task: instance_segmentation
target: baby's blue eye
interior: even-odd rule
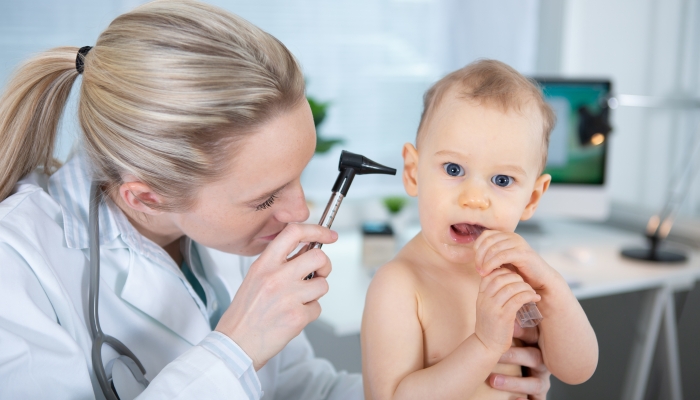
[[[463,168],[459,165],[454,163],[447,163],[443,165],[443,166],[445,170],[448,175],[457,177],[458,176],[463,176],[464,172]]]
[[[512,184],[514,180],[512,177],[504,175],[497,175],[492,177],[491,181],[498,186],[502,187],[506,187],[511,185]]]

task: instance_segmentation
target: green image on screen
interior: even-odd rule
[[[610,83],[606,81],[573,81],[537,79],[543,91],[545,98],[557,115],[557,122],[551,134],[549,148],[547,164],[544,173],[552,175],[552,183],[575,184],[591,184],[600,185],[604,183],[606,150],[607,141],[604,135],[597,136],[596,141],[580,134],[581,115],[582,111],[592,115],[601,115],[602,107],[606,103],[610,93]]]

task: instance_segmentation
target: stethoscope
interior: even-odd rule
[[[90,191],[89,216],[89,243],[90,265],[89,304],[89,315],[90,327],[93,341],[91,355],[93,369],[102,391],[107,400],[119,400],[112,379],[112,369],[117,359],[130,370],[137,382],[145,388],[150,383],[145,377],[146,370],[138,359],[124,344],[114,337],[104,334],[100,326],[98,311],[100,268],[99,223],[99,208],[102,192],[99,185],[93,181]],[[101,352],[103,344],[107,344],[117,352],[119,357],[109,362],[105,370]]]
[[[93,182],[90,189],[89,220],[90,283],[89,288],[89,316],[91,332],[93,340],[92,351],[92,362],[94,371],[103,393],[108,400],[119,400],[112,378],[112,370],[114,362],[118,360],[126,366],[134,377],[144,388],[148,386],[149,382],[145,377],[145,369],[140,361],[124,344],[114,337],[104,334],[100,327],[98,314],[100,259],[99,232],[99,214],[98,210],[102,193],[99,183]],[[361,155],[342,151],[339,163],[339,175],[333,187],[331,197],[318,225],[330,228],[342,201],[347,194],[355,175],[376,174],[396,175],[396,170],[377,163]],[[109,362],[106,369],[103,365],[101,350],[103,344],[107,344],[118,353],[119,357]],[[299,254],[314,248],[321,248],[322,244],[313,242],[299,250]],[[310,279],[314,276],[313,272],[302,279]]]

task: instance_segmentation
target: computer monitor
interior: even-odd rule
[[[557,121],[550,138],[548,160],[544,173],[552,175],[552,183],[549,190],[543,197],[533,219],[556,217],[578,218],[593,220],[605,220],[609,214],[610,206],[605,177],[606,173],[607,137],[610,131],[608,101],[611,91],[611,84],[609,80],[563,79],[535,78],[541,87],[546,100],[552,107],[557,117]]]

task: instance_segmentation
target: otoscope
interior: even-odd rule
[[[332,194],[320,220],[319,225],[327,228],[331,227],[338,210],[343,200],[346,196],[355,176],[355,175],[376,174],[396,175],[396,169],[390,168],[375,162],[361,155],[353,153],[343,150],[340,157],[338,170],[340,171],[332,190]],[[312,249],[321,248],[323,244],[316,242],[311,242],[300,250],[295,256]],[[306,280],[313,278],[315,272],[311,272],[311,273],[302,279]]]

